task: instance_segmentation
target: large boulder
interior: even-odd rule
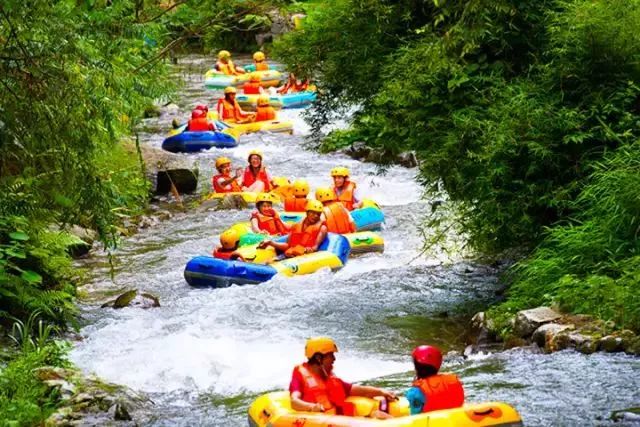
[[[399,165],[409,168],[418,167],[418,160],[415,152],[411,151],[406,151],[408,152],[403,152],[397,155],[395,161]]]
[[[538,328],[543,324],[552,322],[560,318],[560,314],[548,307],[537,307],[537,308],[521,311],[517,313],[514,322],[513,329],[515,334],[520,337],[528,337]]]
[[[563,332],[575,329],[574,325],[565,325],[553,323],[547,323],[539,327],[533,332],[532,337],[532,341],[540,347],[547,351],[551,351],[551,347],[550,344],[553,340],[555,336],[562,332]]]
[[[172,191],[172,184],[180,194],[190,194],[196,192],[198,181],[198,170],[184,169],[170,169],[158,171],[157,176],[155,194],[166,194]]]

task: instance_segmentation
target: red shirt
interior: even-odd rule
[[[292,393],[295,391],[299,391],[302,395],[302,399],[304,400],[304,381],[301,375],[297,369],[294,369],[289,387],[289,392]],[[343,386],[345,391],[345,395],[349,396],[352,386],[352,384],[339,379]]]

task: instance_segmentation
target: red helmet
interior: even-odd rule
[[[413,350],[412,355],[413,359],[418,363],[431,366],[437,370],[439,370],[441,366],[442,362],[442,354],[440,350],[436,347],[428,345],[422,345],[417,347]]]
[[[206,113],[208,113],[209,110],[207,105],[201,104],[197,104],[195,108],[197,110],[201,110],[205,112]]]
[[[196,109],[192,111],[192,119],[195,119],[202,118],[206,117],[206,113],[202,110],[200,109]]]

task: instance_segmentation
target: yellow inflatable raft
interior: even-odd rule
[[[205,87],[212,89],[223,89],[226,87],[231,86],[240,87],[249,81],[252,74],[248,73],[232,76],[223,74],[214,69],[210,69],[205,74]],[[272,87],[279,86],[283,80],[283,74],[279,71],[275,70],[257,71],[256,74],[260,75],[260,85],[263,87]]]
[[[217,119],[217,113],[209,110],[208,119],[215,120],[218,125],[223,128],[222,132],[227,133],[235,137],[243,134],[252,133],[263,131],[279,133],[286,133],[293,134],[293,122],[291,121],[272,120],[268,121],[263,121],[244,123],[237,123],[229,121],[221,121]]]
[[[460,408],[429,412],[411,416],[408,401],[403,398],[389,404],[389,412],[394,418],[383,420],[365,418],[373,409],[377,409],[379,404],[377,400],[360,397],[350,397],[346,399],[355,405],[357,416],[353,417],[307,412],[299,412],[292,409],[288,392],[273,392],[261,396],[253,402],[248,411],[248,419],[250,427],[389,427],[483,427],[487,426],[518,427],[523,426],[521,418],[515,409],[508,404],[497,402],[492,402],[477,404],[467,404]]]

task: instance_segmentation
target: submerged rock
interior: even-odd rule
[[[521,311],[516,314],[513,329],[515,334],[520,337],[528,337],[538,328],[543,324],[551,322],[560,318],[560,314],[548,307],[537,307],[537,308]]]
[[[125,292],[119,296],[114,300],[104,303],[101,308],[111,307],[117,309],[133,306],[138,306],[144,309],[156,307],[160,307],[159,297],[145,291],[140,293],[136,288]]]
[[[236,209],[240,210],[248,208],[248,204],[241,195],[228,195],[221,199],[220,198],[216,208],[218,210],[223,210]]]

